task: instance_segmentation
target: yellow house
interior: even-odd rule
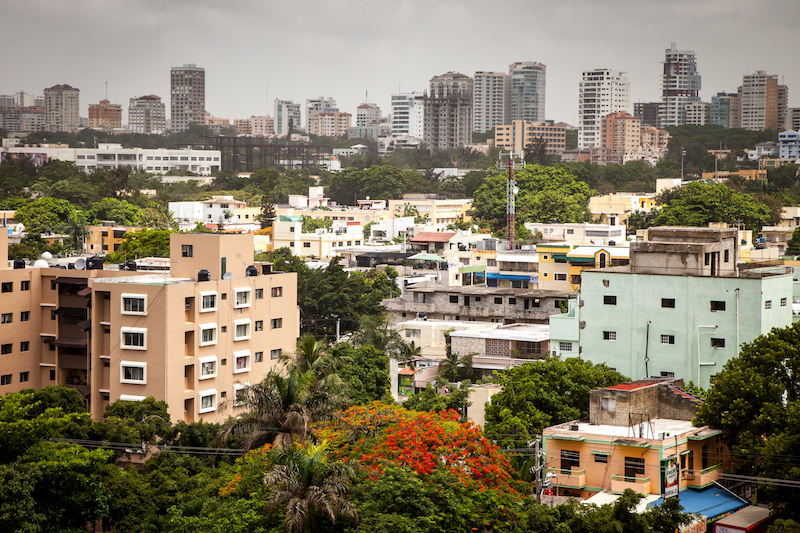
[[[579,291],[581,282],[581,272],[585,269],[592,269],[626,265],[629,263],[629,248],[625,247],[608,247],[586,246],[579,246],[566,254],[566,260],[569,265],[569,291]]]
[[[472,208],[472,199],[434,199],[426,198],[408,197],[398,200],[389,200],[389,210],[395,217],[402,216],[405,211],[406,206],[416,209],[421,217],[427,217],[427,222],[434,224],[448,224],[460,221],[470,221],[471,217],[469,213]]]

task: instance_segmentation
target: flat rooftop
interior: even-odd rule
[[[565,298],[575,297],[578,293],[566,291],[535,289],[519,289],[498,287],[476,286],[444,286],[431,282],[421,282],[405,288],[407,291],[431,293],[439,292],[448,293],[456,293],[481,296],[506,295],[519,297],[540,298]]]
[[[196,280],[192,278],[178,278],[172,277],[167,273],[160,274],[145,274],[129,276],[114,277],[90,278],[93,283],[110,283],[125,284],[148,285],[165,285],[189,283],[194,283]]]
[[[671,437],[695,431],[701,432],[701,428],[693,426],[690,421],[660,418],[654,418],[647,422],[643,422],[644,432],[643,436],[639,438],[639,427],[637,423],[634,427],[597,424],[590,424],[585,421],[574,421],[546,428],[545,433],[556,438],[563,438],[567,440],[582,440],[582,438],[590,435],[634,439],[638,440],[645,439],[657,439],[661,433],[667,434]],[[578,430],[571,430],[570,426],[578,426]]]
[[[533,342],[542,342],[550,339],[550,326],[543,324],[511,324],[494,328],[460,331],[455,331],[451,333],[451,337],[470,338],[478,338],[498,340],[509,340]]]

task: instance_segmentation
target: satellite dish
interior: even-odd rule
[[[228,280],[232,279],[232,272],[226,272],[223,276],[223,280]]]
[[[46,251],[41,254],[40,258],[43,259],[47,260],[52,259],[52,254],[48,251]]]
[[[86,260],[82,258],[78,258],[74,263],[74,268],[77,270],[84,270],[86,267]]]

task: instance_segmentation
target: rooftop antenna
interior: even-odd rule
[[[514,250],[515,236],[515,199],[518,189],[515,178],[515,170],[521,170],[525,168],[525,161],[521,154],[515,154],[510,150],[504,162],[502,153],[499,157],[497,168],[501,170],[506,168],[507,174],[507,204],[506,208],[507,220],[507,235],[508,239],[507,250]],[[515,161],[518,157],[519,161]]]
[[[108,100],[108,83],[106,80],[105,85],[105,99]]]

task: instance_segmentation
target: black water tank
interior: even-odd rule
[[[124,264],[124,269],[128,271],[137,271],[137,264],[133,261],[126,261]]]
[[[207,269],[201,269],[198,273],[197,277],[197,281],[199,282],[204,281],[209,281],[211,280],[210,273]]]
[[[103,270],[104,259],[99,257],[92,257],[87,260],[86,267],[87,270]]]
[[[21,258],[18,258],[14,260],[13,264],[13,268],[16,269],[24,269],[26,265],[26,264],[25,260]]]
[[[253,265],[246,267],[246,271],[245,273],[247,277],[253,277],[258,276],[258,272],[257,268]]]

